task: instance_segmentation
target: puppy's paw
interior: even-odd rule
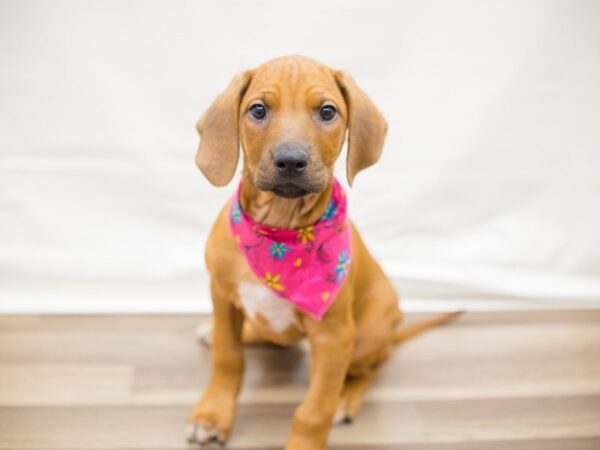
[[[213,326],[212,321],[208,322],[204,322],[198,325],[196,329],[196,337],[200,343],[207,347],[211,347],[212,345]]]
[[[362,396],[352,393],[344,392],[339,401],[337,409],[332,422],[334,426],[351,425],[362,406]]]
[[[189,423],[186,429],[186,435],[188,443],[197,443],[203,446],[212,443],[218,444],[220,447],[224,447],[226,443],[225,437],[219,435],[219,431],[215,425],[202,425],[198,423]]]
[[[349,425],[353,423],[354,417],[352,416],[346,411],[340,408],[338,408],[334,416],[333,421],[333,426],[338,426]]]
[[[186,432],[188,441],[204,445],[211,443],[216,443],[223,447],[228,439],[235,416],[236,406],[235,397],[228,395],[212,395],[205,398],[195,407],[190,416],[188,425]]]

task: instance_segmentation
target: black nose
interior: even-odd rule
[[[308,165],[308,157],[307,153],[299,149],[281,149],[274,155],[273,162],[276,168],[280,174],[290,177],[293,177],[301,175]]]

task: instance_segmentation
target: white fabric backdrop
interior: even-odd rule
[[[600,306],[600,3],[595,1],[423,2],[375,1],[239,1],[235,2],[17,1],[0,2],[0,311],[184,311],[209,309],[202,248],[211,221],[235,187],[211,188],[192,164],[196,146],[195,119],[236,72],[281,54],[302,53],[352,73],[389,119],[390,129],[382,163],[359,175],[351,196],[350,211],[363,236],[408,301],[409,309],[449,308],[452,300],[483,300],[478,307]]]

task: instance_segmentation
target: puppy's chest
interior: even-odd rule
[[[264,285],[257,281],[251,280],[242,280],[238,287],[239,301],[247,316],[252,322],[262,327],[268,327],[273,333],[283,333],[298,324],[297,308],[291,303],[284,299],[277,296],[274,292]]]

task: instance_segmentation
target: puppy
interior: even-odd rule
[[[350,186],[358,172],[376,163],[381,155],[388,126],[381,113],[348,74],[330,68],[304,56],[281,57],[237,75],[196,124],[201,137],[195,163],[214,186],[225,186],[234,176],[241,146],[243,153],[242,181],[233,199],[220,211],[206,244],[206,263],[211,279],[211,292],[214,311],[212,339],[212,368],[210,382],[190,418],[190,440],[203,444],[214,439],[224,444],[233,423],[244,370],[243,342],[267,341],[290,346],[307,336],[312,348],[310,382],[307,393],[295,412],[285,449],[325,449],[332,422],[350,422],[360,409],[364,392],[378,367],[389,355],[395,343],[452,318],[453,313],[398,330],[402,315],[394,288],[345,215],[345,193],[333,176],[333,167],[348,133],[347,178]]]

